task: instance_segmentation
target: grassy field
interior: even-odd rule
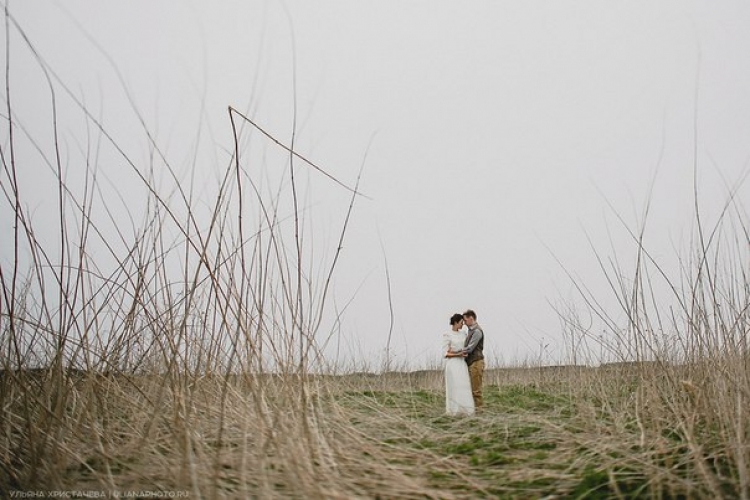
[[[0,498],[81,497],[345,499],[506,498],[721,498],[750,500],[750,225],[734,186],[719,216],[709,221],[700,212],[696,187],[695,223],[684,251],[668,257],[650,254],[644,239],[647,208],[639,227],[621,229],[632,239],[630,247],[593,255],[609,287],[606,298],[567,271],[576,297],[554,305],[560,319],[560,347],[554,361],[598,366],[495,368],[485,374],[486,411],[466,419],[445,417],[441,371],[394,371],[389,353],[394,316],[388,267],[385,262],[391,331],[383,331],[384,360],[332,355],[338,340],[351,334],[341,322],[347,306],[334,301],[334,278],[355,204],[363,199],[359,184],[364,164],[341,181],[325,172],[231,106],[227,110],[233,135],[209,146],[219,151],[207,185],[184,183],[196,166],[194,159],[172,163],[132,101],[146,143],[131,150],[118,143],[105,124],[33,49],[33,44],[6,10],[6,23],[45,76],[38,103],[48,103],[51,133],[34,135],[14,108],[7,64],[0,187],[12,230],[2,235],[7,255],[0,263]],[[314,232],[307,190],[314,179],[337,182],[341,212],[335,230],[326,237]],[[135,184],[124,193],[108,175],[126,173]],[[362,373],[356,362],[389,367],[382,375]],[[58,137],[59,130],[82,128],[80,141]]]
[[[352,424],[378,439],[373,444],[383,449],[383,454],[406,455],[392,461],[393,466],[399,467],[439,497],[454,498],[504,497],[511,498],[537,498],[557,494],[579,494],[591,490],[599,495],[608,492],[607,478],[593,470],[584,470],[594,462],[583,459],[579,449],[559,431],[573,424],[574,403],[554,389],[539,389],[532,386],[512,385],[501,387],[494,385],[485,388],[487,408],[482,414],[471,417],[455,418],[443,415],[444,401],[441,391],[433,389],[390,391],[348,391],[345,404],[353,409]],[[414,453],[422,455],[421,459],[413,457]]]
[[[78,373],[67,381],[63,395],[68,403],[57,416],[34,406],[24,407],[23,399],[32,396],[13,389],[20,376],[6,373],[3,378],[4,402],[15,401],[15,411],[5,410],[2,443],[3,461],[0,491],[5,499],[20,491],[89,491],[110,495],[157,491],[194,498],[716,498],[741,498],[738,463],[720,442],[721,422],[704,422],[700,430],[688,431],[653,406],[647,411],[636,401],[645,386],[653,386],[648,374],[664,375],[650,367],[627,366],[614,369],[570,367],[488,370],[485,387],[486,409],[473,417],[446,417],[440,371],[300,378],[277,377],[196,379],[185,385],[168,377],[90,376]],[[25,381],[39,388],[33,397],[55,397],[48,389],[55,377],[38,372]]]

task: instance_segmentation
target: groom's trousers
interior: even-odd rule
[[[477,409],[481,408],[483,403],[482,392],[483,375],[485,363],[483,359],[475,361],[468,366],[470,378],[473,400],[474,398],[474,404]]]

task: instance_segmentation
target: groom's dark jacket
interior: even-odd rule
[[[484,359],[483,353],[484,339],[483,331],[479,325],[476,322],[473,327],[469,327],[468,335],[467,336],[464,350],[468,353],[466,359],[467,364],[470,365],[476,361]]]

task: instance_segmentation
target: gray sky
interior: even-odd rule
[[[335,301],[341,306],[362,286],[343,318],[342,347],[371,361],[384,349],[390,321],[384,261],[387,257],[395,318],[393,341],[398,361],[418,366],[437,362],[440,338],[452,313],[475,308],[495,362],[537,358],[544,343],[549,363],[563,357],[559,320],[551,306],[576,296],[557,259],[607,303],[609,294],[590,244],[604,255],[617,255],[626,271],[636,256],[618,215],[633,229],[639,226],[650,199],[646,246],[669,268],[688,248],[693,228],[694,154],[697,150],[699,201],[706,223],[714,223],[731,187],[740,186],[739,199],[750,199],[745,179],[750,149],[750,3],[735,1],[376,1],[253,1],[131,0],[123,3],[82,0],[10,0],[9,8],[40,54],[134,157],[146,162],[149,148],[125,97],[127,91],[157,141],[181,172],[195,171],[198,179],[213,179],[225,168],[233,145],[227,105],[242,110],[280,139],[290,141],[295,99],[298,112],[296,150],[351,185],[368,148],[361,188],[372,200],[358,200],[335,283]],[[34,134],[49,134],[49,108],[43,75],[14,34],[10,46],[14,109]],[[310,174],[312,214],[324,236],[332,244],[349,196],[330,182]],[[85,122],[71,110],[62,124],[67,149],[86,143]],[[108,176],[125,194],[133,180],[113,169]],[[43,188],[29,193],[41,215],[47,210]],[[25,183],[41,174],[28,167]],[[5,233],[10,223],[7,212],[2,218]]]

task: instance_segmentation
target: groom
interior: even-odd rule
[[[484,336],[483,331],[476,321],[476,313],[470,309],[463,313],[464,322],[468,329],[468,333],[464,349],[468,366],[470,377],[472,393],[476,410],[480,411],[483,403],[482,392],[482,385],[484,366],[483,345],[484,347]]]

